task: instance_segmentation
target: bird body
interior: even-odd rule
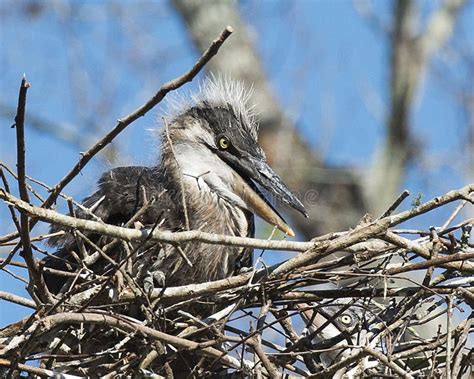
[[[304,208],[266,163],[265,156],[257,141],[257,126],[252,110],[248,105],[249,95],[241,84],[225,79],[210,78],[205,81],[197,93],[186,99],[175,99],[171,101],[170,113],[165,119],[161,134],[161,157],[156,167],[119,167],[105,173],[100,179],[98,191],[84,200],[83,206],[106,223],[174,231],[199,230],[216,234],[249,237],[254,237],[254,214],[258,214],[264,219],[290,235],[292,231],[260,191],[257,184],[285,203],[304,213]],[[122,242],[106,253],[118,262],[131,254],[133,276],[151,285],[172,286],[203,282],[225,278],[233,274],[241,267],[251,265],[252,249],[230,246],[210,245],[198,242],[175,245],[148,242],[124,247]],[[56,254],[46,259],[46,266],[67,270],[81,265],[76,258],[80,249],[76,236],[68,233],[61,236],[51,238],[49,243],[58,248]],[[48,286],[56,293],[64,283],[54,276],[46,276]],[[98,235],[88,234],[87,238],[97,246],[107,246],[109,239]],[[97,262],[91,270],[102,275],[110,268],[106,262]],[[78,209],[75,216],[82,218],[92,217],[88,212]]]

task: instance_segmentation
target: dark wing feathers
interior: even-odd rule
[[[92,209],[94,215],[109,224],[122,225],[128,222],[132,217],[143,205],[145,198],[151,200],[153,196],[157,202],[161,202],[169,197],[158,180],[158,174],[155,168],[141,167],[136,166],[132,167],[118,167],[103,174],[98,183],[99,189],[93,194],[83,200],[82,204],[85,208]],[[64,235],[50,238],[48,242],[50,245],[59,247],[67,245],[74,242],[74,238],[69,233]],[[144,214],[144,219],[140,220],[143,224],[150,224],[154,223],[161,213],[156,206],[151,206],[149,210]],[[76,207],[76,217],[86,219],[92,219],[91,215],[84,210]],[[64,229],[59,226],[52,226],[51,233]]]
[[[86,208],[91,209],[94,215],[109,224],[122,225],[126,224],[144,204],[145,199],[149,201],[150,205],[138,221],[146,226],[150,226],[162,219],[166,220],[164,227],[173,230],[179,229],[179,220],[177,220],[173,202],[159,179],[160,175],[157,168],[141,167],[135,166],[133,167],[118,167],[103,174],[98,183],[98,190],[90,196],[84,199],[82,205]],[[54,255],[45,258],[44,263],[46,267],[62,270],[68,270],[66,262],[75,267],[76,263],[69,253],[73,250],[77,251],[76,240],[70,232],[59,236],[51,237],[47,243],[58,248]],[[45,274],[45,279],[48,286],[53,292],[57,292],[65,282],[57,276]],[[76,217],[86,219],[92,219],[91,213],[77,207],[75,211]],[[85,233],[94,243],[100,237],[91,233]],[[52,225],[51,232],[65,230],[62,226]]]

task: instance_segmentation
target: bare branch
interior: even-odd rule
[[[52,303],[53,301],[52,297],[44,282],[42,275],[40,274],[39,267],[33,255],[30,238],[30,229],[28,215],[23,213],[20,215],[20,224],[21,228],[19,231],[23,248],[22,255],[26,262],[28,267],[29,274],[32,279],[29,284],[29,291],[35,299],[39,298],[40,300]],[[15,119],[15,124],[17,139],[17,159],[18,181],[20,197],[24,202],[29,203],[29,197],[26,182],[25,157],[25,138],[24,127],[27,89],[31,86],[26,80],[26,76],[23,76],[20,88],[19,95],[17,113]]]
[[[36,309],[36,304],[35,302],[30,300],[4,291],[0,291],[0,299],[1,299],[27,307],[34,309]]]

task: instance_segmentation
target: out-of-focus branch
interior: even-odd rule
[[[37,115],[32,114],[29,111],[28,118],[28,126],[40,133],[44,134],[60,142],[71,146],[76,149],[78,148],[82,150],[90,146],[95,140],[94,136],[90,133],[85,132],[83,125],[70,126],[65,123],[51,121]],[[9,120],[15,116],[15,109],[7,104],[0,102],[0,115]],[[106,162],[112,163],[118,158],[117,151],[114,145],[109,145],[107,149],[103,152]]]
[[[415,1],[411,0],[401,0],[394,3],[394,10],[393,29],[391,34],[390,81],[390,108],[387,119],[385,141],[373,161],[371,171],[366,181],[366,194],[371,213],[379,214],[398,193],[404,177],[406,164],[413,155],[413,143],[410,133],[410,118],[414,97],[434,54],[443,47],[451,35],[457,18],[458,13],[465,0],[446,0],[434,11],[421,35],[416,35],[415,24],[417,17]]]
[[[305,141],[301,138],[292,121],[287,117],[275,98],[266,76],[265,70],[258,55],[249,29],[241,19],[235,2],[229,1],[173,0],[174,5],[185,21],[192,39],[200,51],[205,50],[207,41],[226,23],[230,23],[235,27],[236,33],[224,52],[218,56],[207,66],[210,70],[231,74],[233,78],[241,80],[254,87],[252,102],[257,106],[260,122],[260,141],[267,155],[268,160],[289,186],[303,192],[314,191],[315,196],[302,200],[310,216],[310,222],[297,216],[292,217],[293,224],[308,238],[330,231],[342,230],[356,223],[365,212],[358,176],[350,170],[327,167]],[[297,215],[290,210],[290,216]]]
[[[78,133],[75,128],[69,127],[60,123],[55,123],[44,119],[38,116],[32,116],[29,111],[28,118],[28,125],[39,132],[44,133],[51,137],[69,145],[73,147],[82,149],[90,145],[94,140],[92,136],[88,137]],[[4,103],[0,103],[0,115],[9,120],[15,116],[15,109]]]
[[[452,34],[458,14],[461,9],[464,5],[466,1],[464,0],[444,0],[436,11],[434,11],[428,21],[425,31],[419,40],[419,44],[423,60],[425,64],[422,69],[426,67],[432,57],[438,50],[444,46]]]

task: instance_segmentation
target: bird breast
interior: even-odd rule
[[[232,191],[232,182],[235,173],[232,168],[225,163],[205,146],[197,146],[185,144],[180,144],[175,146],[178,174],[183,183],[185,200],[189,213],[190,222],[196,223],[192,228],[202,230],[229,235],[247,236],[248,230],[248,217],[246,213],[246,206],[242,199]]]

